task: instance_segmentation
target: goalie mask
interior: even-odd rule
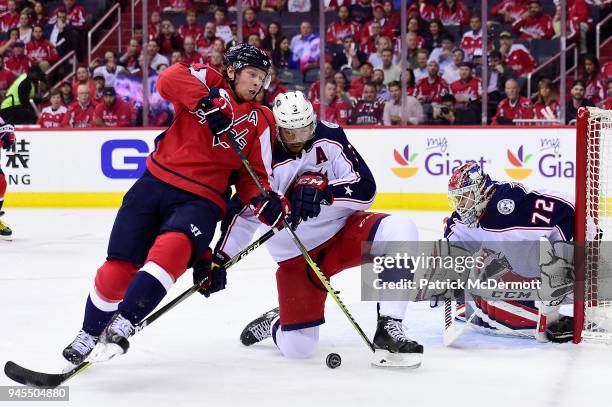
[[[280,93],[275,99],[273,103],[273,111],[276,123],[279,128],[278,135],[279,140],[286,150],[294,154],[299,153],[313,137],[316,127],[316,115],[312,105],[301,91]]]
[[[494,186],[493,182],[487,174],[483,173],[479,165],[474,162],[468,162],[456,169],[451,177],[448,187],[448,196],[450,204],[459,215],[463,223],[470,228],[476,227],[480,218],[490,199],[494,190]]]

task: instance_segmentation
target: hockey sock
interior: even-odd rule
[[[4,202],[4,198],[7,187],[7,183],[6,180],[5,175],[1,170],[0,172],[0,209],[1,211]]]
[[[168,273],[158,265],[152,262],[148,262],[136,275],[134,279],[128,288],[124,298],[118,308],[122,315],[135,325],[144,319],[150,313],[151,313],[162,300],[173,283],[172,279]]]
[[[114,314],[117,309],[117,303],[112,303],[100,304],[95,293],[90,293],[87,299],[82,329],[89,334],[95,336],[99,336]],[[94,304],[95,300],[98,304]]]

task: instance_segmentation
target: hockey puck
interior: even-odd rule
[[[329,368],[334,369],[340,366],[341,364],[341,358],[339,354],[335,353],[331,353],[327,355],[326,360],[326,364]]]

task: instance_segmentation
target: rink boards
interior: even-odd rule
[[[568,127],[549,128],[527,127],[477,127],[461,128],[429,127],[375,128],[347,128],[346,132],[349,139],[365,160],[375,176],[378,192],[375,209],[447,210],[446,186],[453,169],[470,160],[478,162],[493,179],[521,182],[530,187],[559,191],[573,196],[575,173],[575,129]],[[89,207],[110,208],[119,206],[123,195],[145,168],[146,158],[154,147],[154,139],[163,129],[76,130],[21,130],[17,132],[17,144],[11,151],[2,151],[0,160],[9,184],[5,206],[10,207]]]

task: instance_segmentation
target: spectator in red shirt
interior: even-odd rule
[[[4,58],[0,56],[0,100],[4,98],[6,91],[14,81],[16,79],[16,75],[5,67]]]
[[[511,23],[522,18],[527,11],[528,7],[528,0],[504,0],[492,8],[490,12],[492,16],[496,16],[506,23]]]
[[[459,72],[460,79],[450,84],[450,92],[455,98],[457,103],[464,106],[470,103],[479,101],[482,92],[482,88],[480,80],[472,76],[472,68],[470,64],[464,62],[460,65]]]
[[[436,17],[441,20],[443,25],[448,26],[454,25],[455,26],[468,24],[470,15],[469,10],[462,0],[441,0],[436,9]]]
[[[337,85],[333,82],[326,82],[324,92],[325,114],[323,120],[342,125],[346,124],[350,110],[350,106],[343,102],[337,95]],[[318,99],[312,102],[315,113],[319,116],[321,101]]]
[[[189,65],[196,63],[204,63],[204,57],[200,53],[196,51],[195,46],[196,43],[193,37],[189,36],[185,36],[183,43],[183,62]]]
[[[601,108],[607,110],[612,110],[612,79],[608,79],[607,84],[607,89],[606,93],[607,97],[601,104]]]
[[[54,46],[47,40],[43,36],[43,28],[37,25],[33,28],[31,41],[26,46],[26,53],[44,72],[60,58]]]
[[[257,21],[255,12],[253,8],[247,8],[244,12],[244,20],[242,28],[243,38],[247,39],[249,35],[255,33],[259,35],[262,40],[265,38],[267,30],[265,24]]]
[[[176,32],[174,26],[170,20],[163,20],[161,24],[161,28],[160,32],[156,38],[156,42],[157,42],[160,48],[159,53],[168,57],[172,52],[177,50],[182,51],[182,39],[180,35]]]
[[[222,71],[224,53],[216,50],[214,50],[211,55],[207,60],[206,63],[211,67],[215,69],[220,72]]]
[[[369,25],[370,31],[370,35],[366,38],[362,38],[362,41],[360,45],[359,50],[367,55],[369,55],[376,52],[376,44],[378,40],[381,36],[381,28],[379,22],[374,21]]]
[[[33,25],[39,25],[43,27],[48,23],[49,19],[46,14],[44,4],[42,1],[35,1],[34,3],[32,21]]]
[[[590,100],[596,105],[604,99],[605,93],[604,80],[602,80],[600,73],[600,67],[599,60],[593,55],[586,55],[583,60],[583,68],[584,80],[586,84],[586,89],[585,98]]]
[[[521,44],[514,44],[512,36],[509,32],[502,32],[500,35],[500,48],[499,50],[504,58],[504,62],[520,77],[526,77],[528,73],[532,72],[535,68],[535,61],[525,46]]]
[[[463,49],[468,59],[471,60],[475,50],[482,48],[482,23],[480,17],[474,14],[470,19],[470,29],[464,33],[460,44],[460,48]]]
[[[202,28],[197,25],[197,18],[195,10],[189,9],[186,14],[185,20],[186,22],[179,27],[179,34],[184,40],[188,36],[190,36],[197,40],[203,32]]]
[[[288,0],[262,0],[261,5],[261,11],[274,12],[282,11],[287,1]]]
[[[42,109],[41,113],[36,122],[41,128],[56,128],[60,127],[67,112],[67,108],[62,105],[62,98],[58,89],[54,89],[50,91],[50,105]]]
[[[505,92],[507,97],[498,104],[497,111],[492,121],[492,124],[496,124],[513,125],[515,119],[533,119],[533,107],[529,99],[520,95],[520,90],[519,83],[514,79],[508,79],[505,84]]]
[[[554,33],[553,20],[551,16],[543,12],[543,10],[539,0],[530,0],[528,8],[527,16],[518,20],[513,23],[512,28],[515,32],[521,33],[520,38],[522,40],[529,40],[534,39],[538,40],[543,39],[549,39],[553,37]]]
[[[439,64],[434,60],[430,60],[427,65],[428,76],[417,81],[415,90],[416,92],[415,97],[422,103],[440,103],[441,97],[449,93],[449,86],[445,80],[440,77],[439,72]]]
[[[395,39],[395,31],[389,20],[385,16],[383,5],[378,3],[373,6],[373,19],[366,23],[361,32],[361,36],[362,40],[366,39],[370,32],[370,26],[373,22],[377,22],[381,28],[381,35],[387,36],[391,39]]]
[[[76,76],[76,81],[73,85],[73,91],[74,97],[78,97],[78,85],[86,85],[89,89],[88,96],[95,94],[95,87],[92,80],[91,81],[90,74],[88,69],[85,65],[81,65],[77,67]]]
[[[401,23],[400,14],[394,9],[394,5],[392,0],[387,0],[383,2],[384,18],[389,21],[397,36],[399,31],[398,28]]]
[[[126,68],[130,72],[134,72],[140,69],[139,61],[140,53],[139,49],[141,47],[137,40],[133,38],[129,42],[126,52],[121,55],[119,59],[119,64]]]
[[[0,0],[0,14],[1,14],[7,11],[8,5],[8,0]]]
[[[104,89],[103,96],[104,102],[99,104],[95,109],[95,125],[102,127],[130,127],[132,124],[131,120],[132,114],[132,110],[129,104],[116,97],[115,89],[111,87],[107,87]]]
[[[372,77],[373,71],[373,67],[369,62],[365,62],[359,69],[359,77],[352,80],[350,84],[349,93],[352,97],[356,98],[360,97],[363,93],[363,89],[365,84],[370,82]]]
[[[362,96],[351,109],[348,121],[348,124],[359,125],[382,125],[384,104],[377,100],[376,95],[376,88],[374,84],[370,83],[366,83],[363,88]]]
[[[32,61],[25,53],[25,47],[24,43],[20,40],[15,42],[13,47],[12,56],[6,59],[5,64],[7,68],[17,76],[21,75],[23,73],[27,72],[32,65]]]
[[[191,2],[190,0],[167,0],[167,5],[162,10],[166,13],[180,13],[185,12],[185,10],[189,9],[192,7]]]
[[[8,32],[12,28],[16,28],[19,23],[20,14],[17,10],[17,5],[15,0],[8,0],[7,5],[7,11],[0,15],[0,32]]]
[[[150,20],[148,28],[148,32],[149,38],[154,38],[158,36],[160,34],[161,30],[161,15],[159,11],[155,10],[154,9],[151,13]]]
[[[320,80],[318,79],[312,83],[309,89],[308,98],[312,102],[320,98]],[[334,71],[331,63],[325,62],[324,66],[324,70],[325,82],[333,82]]]
[[[547,78],[543,78],[538,81],[538,91],[533,105],[534,111],[534,115],[536,119],[553,121],[559,119],[559,103],[555,96],[552,81]]]
[[[55,24],[57,18],[57,14],[59,10],[65,10],[67,14],[67,18],[68,24],[77,30],[86,30],[87,13],[84,7],[80,5],[76,5],[74,0],[63,0],[64,5],[57,8],[56,9],[53,16],[49,21],[50,24]]]
[[[326,42],[333,44],[341,44],[346,37],[351,37],[354,41],[358,41],[360,36],[360,26],[349,19],[349,10],[347,6],[342,6],[338,8],[338,19],[329,24],[326,35]]]
[[[90,97],[90,87],[86,84],[80,84],[77,88],[77,99],[68,106],[66,114],[62,122],[62,127],[81,128],[89,128],[95,126],[94,118],[95,114],[95,107]]]
[[[216,39],[215,34],[216,30],[213,22],[207,22],[205,26],[204,33],[196,42],[196,46],[197,52],[205,58],[207,58],[211,55],[214,48],[214,43]],[[245,41],[248,39],[248,36],[244,37]]]

